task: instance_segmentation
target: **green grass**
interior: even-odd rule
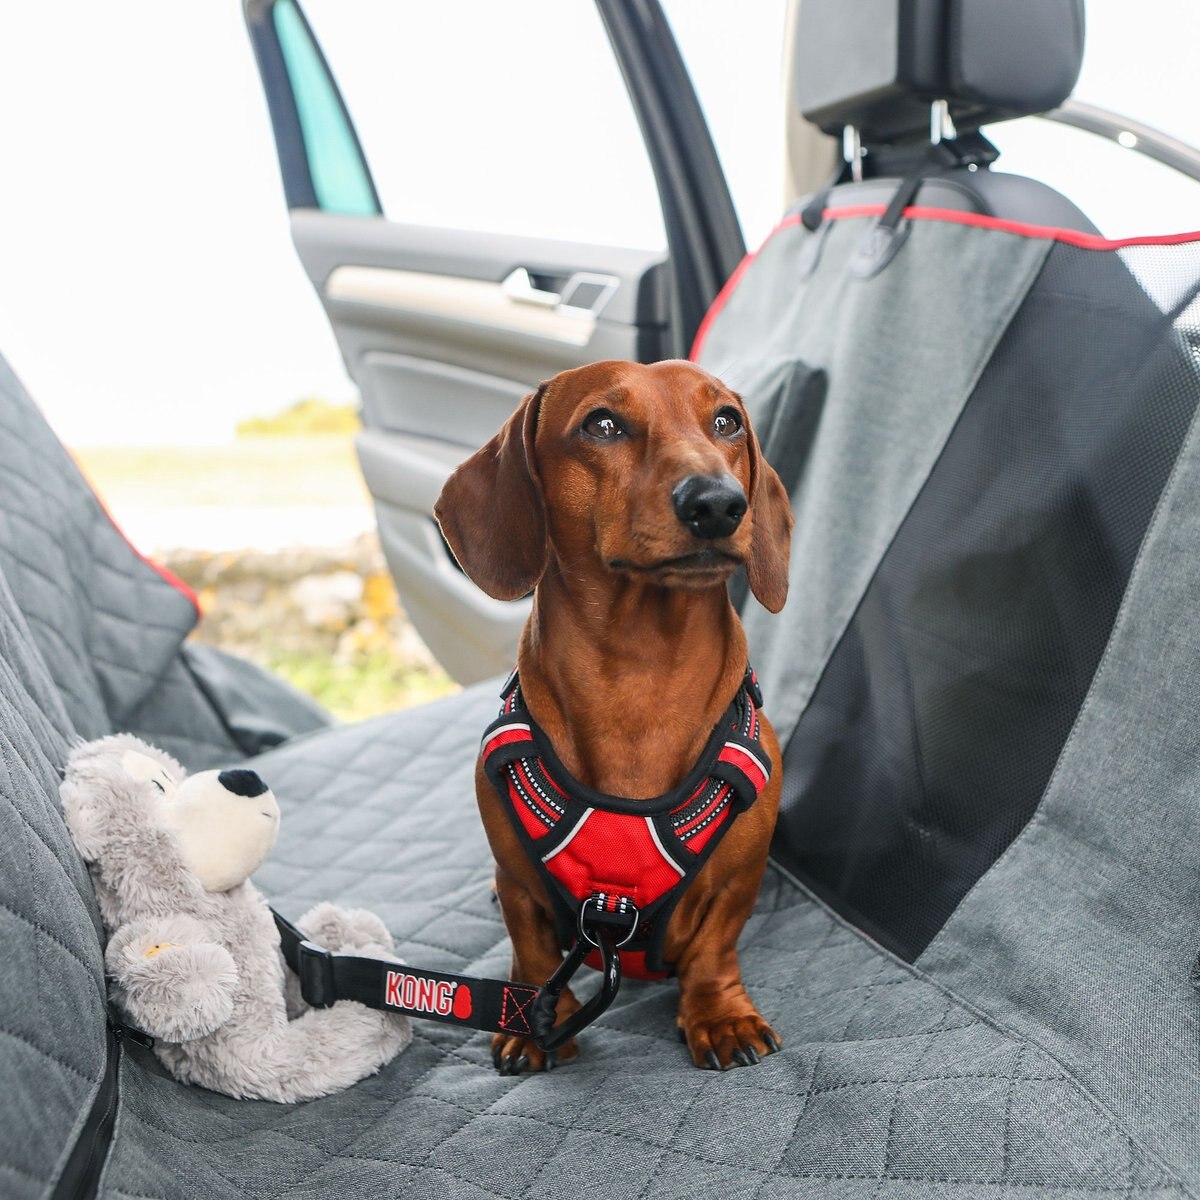
[[[238,438],[249,437],[351,435],[361,426],[356,408],[352,404],[336,405],[317,398],[307,398],[298,401],[280,413],[269,417],[253,417],[237,423],[236,431]]]
[[[435,699],[457,690],[456,686],[440,668],[429,670],[403,664],[387,651],[376,651],[350,662],[342,662],[325,655],[288,652],[268,656],[268,667],[302,691],[310,695],[341,720],[350,722]]]

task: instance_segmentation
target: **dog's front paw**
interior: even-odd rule
[[[556,1050],[551,1052],[542,1051],[532,1039],[497,1033],[492,1040],[493,1062],[500,1075],[516,1075],[525,1072],[548,1071],[578,1056],[578,1045],[576,1039],[571,1038]]]
[[[751,1005],[746,1009],[699,1016],[686,1020],[681,1016],[679,1023],[680,1036],[687,1043],[694,1064],[702,1069],[724,1070],[732,1066],[756,1065],[762,1057],[780,1049],[782,1040]]]

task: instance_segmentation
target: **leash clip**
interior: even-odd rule
[[[638,925],[639,910],[627,900],[620,911],[608,911],[601,896],[591,895],[581,903],[578,919],[579,937],[554,974],[538,991],[533,1003],[531,1023],[535,1043],[545,1052],[554,1051],[598,1018],[610,1005],[617,995],[621,979],[621,964],[619,948],[630,941]],[[600,951],[602,980],[600,990],[561,1024],[555,1025],[558,998],[593,947]],[[632,922],[621,941],[615,940],[614,929],[623,927],[632,915]]]

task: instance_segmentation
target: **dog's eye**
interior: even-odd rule
[[[155,779],[151,779],[150,782],[158,789],[160,793],[165,795],[165,789],[159,781]]]
[[[583,432],[593,438],[600,440],[606,440],[618,437],[626,431],[616,417],[608,409],[598,409],[588,415],[584,421],[582,427]]]
[[[713,431],[719,436],[729,438],[737,434],[743,428],[741,417],[735,409],[727,407],[720,410],[713,420]]]

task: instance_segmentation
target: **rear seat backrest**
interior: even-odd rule
[[[785,748],[784,793],[776,855],[846,915],[904,957],[914,959],[1034,813],[1095,673],[1146,529],[1195,411],[1198,386],[1187,311],[1197,282],[1185,252],[1160,262],[1152,249],[1121,251],[1100,241],[1083,217],[1039,236],[1013,225],[1044,211],[1058,221],[1070,206],[1040,185],[1011,176],[997,189],[986,167],[931,167],[921,140],[931,98],[947,100],[968,156],[987,149],[970,137],[980,123],[1058,102],[1077,73],[1082,49],[1075,0],[970,0],[931,6],[871,0],[878,24],[866,29],[856,10],[851,41],[842,37],[848,7],[835,0],[803,0],[799,24],[801,69],[828,76],[809,109],[829,131],[859,122],[869,164],[884,174],[831,188],[819,222],[792,215],[721,296],[699,339],[698,359],[744,394],[773,461],[786,462],[796,517],[791,597],[782,617],[770,618],[749,601],[744,615],[770,712]],[[1044,80],[1024,72],[1031,98],[988,92],[987,56],[1044,71]],[[890,234],[882,212],[903,186],[910,205],[920,171],[935,171]],[[912,38],[941,26],[911,22],[936,8],[944,13],[951,39],[922,47]],[[851,42],[862,56],[841,96],[830,91]]]
[[[4,577],[0,573],[0,944],[4,952],[0,975],[0,1039],[3,1043],[4,1088],[29,1109],[27,1119],[0,1122],[0,1194],[11,1196],[41,1195],[61,1168],[91,1107],[106,1065],[105,990],[99,919],[89,877],[69,838],[59,812],[58,783],[72,734],[69,719]]]
[[[113,524],[5,361],[0,357],[0,575],[6,578],[78,733],[87,739],[129,727],[129,718],[167,670],[196,619],[194,599],[133,550]]]

